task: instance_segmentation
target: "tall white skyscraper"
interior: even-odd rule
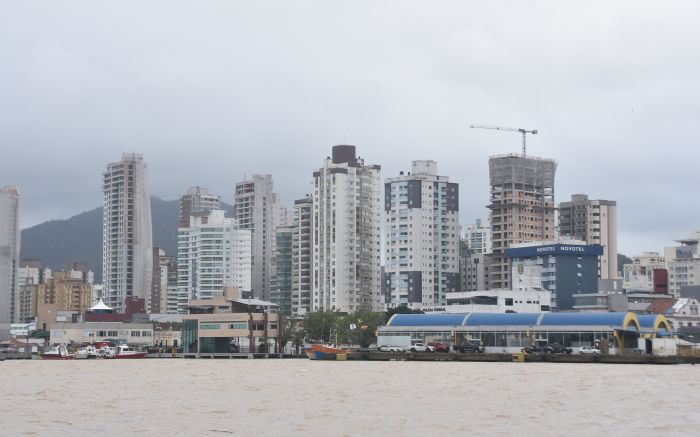
[[[314,184],[312,245],[313,249],[312,310],[336,310],[351,313],[357,310],[383,311],[386,306],[381,291],[380,206],[380,165],[365,165],[364,160],[356,156],[355,146],[339,145],[333,147],[332,157],[326,158],[322,167],[313,173]]]
[[[266,300],[270,300],[271,279],[275,277],[273,260],[275,251],[276,227],[280,225],[289,225],[286,209],[282,218],[278,216],[280,212],[279,199],[273,190],[273,181],[271,175],[254,175],[251,179],[237,183],[235,187],[234,206],[234,215],[241,229],[249,229],[252,233],[252,289],[254,297]]]
[[[108,164],[103,176],[104,209],[103,216],[103,294],[106,304],[118,311],[123,311],[126,297],[142,298],[146,300],[145,305],[148,309],[152,277],[152,232],[150,202],[147,173],[147,167],[142,155],[133,153],[124,153],[121,161]]]
[[[235,219],[225,217],[223,209],[196,213],[191,218],[189,228],[178,228],[178,312],[184,313],[189,302],[194,299],[209,299],[223,293],[224,287],[236,287],[247,292],[251,287],[251,230],[239,229]]]
[[[312,220],[313,210],[313,197],[308,195],[307,196],[294,202],[293,213],[292,258],[292,297],[291,308],[293,316],[302,317],[307,313],[311,311],[311,304],[312,246],[311,237],[313,230]]]
[[[19,312],[19,304],[17,280],[19,263],[20,249],[19,204],[19,190],[15,187],[5,187],[0,189],[0,339],[8,335],[7,326],[2,326],[15,322]]]
[[[437,175],[437,163],[433,161],[412,161],[412,171],[405,175],[401,171],[400,176],[386,179],[385,186],[385,273],[386,289],[392,306],[406,305],[417,308],[425,306],[446,304],[445,293],[460,291],[459,246],[460,242],[459,211],[459,193],[458,184],[449,182],[449,177]]]

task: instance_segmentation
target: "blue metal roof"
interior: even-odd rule
[[[464,326],[572,326],[611,326],[615,329],[622,330],[637,331],[637,316],[632,313],[469,313],[465,314],[439,313],[437,314],[396,314],[388,321],[387,326],[397,327]],[[656,315],[649,316],[643,315],[638,318],[640,325],[640,330],[647,331],[653,331],[656,324]]]
[[[463,324],[466,314],[443,314],[395,314],[390,320],[387,325],[388,326],[458,326]]]
[[[471,313],[467,319],[466,326],[493,326],[516,325],[536,325],[538,320],[541,315],[540,313]]]
[[[617,312],[619,313],[546,313],[543,317],[540,324],[542,326],[580,326],[607,325],[620,328],[624,326],[625,319],[629,313]]]
[[[657,313],[652,315],[639,315],[637,316],[640,323],[640,327],[642,328],[646,328],[653,329],[656,323],[658,317]]]

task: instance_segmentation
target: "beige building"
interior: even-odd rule
[[[203,354],[259,353],[275,353],[280,350],[279,337],[281,330],[277,304],[256,299],[240,299],[236,288],[227,288],[223,295],[209,299],[192,301],[188,308],[190,313],[182,316],[182,345],[185,356],[199,356]]]
[[[509,263],[504,250],[516,243],[553,240],[555,236],[555,224],[554,181],[557,164],[555,160],[512,154],[489,157],[490,194],[490,219],[492,254],[488,255],[488,277],[487,283],[489,289],[509,289],[511,284]]]
[[[82,313],[86,312],[92,305],[92,285],[81,278],[71,274],[71,272],[55,272],[52,278],[46,280],[46,283],[37,285],[37,302],[44,304],[55,304],[59,311],[72,311]]]
[[[590,199],[584,194],[573,194],[571,201],[559,203],[559,223],[560,235],[570,237],[584,241],[588,244],[599,244],[603,246],[604,253],[599,259],[599,270],[598,275],[599,279],[614,279],[619,277],[617,262],[617,207],[615,201]]]

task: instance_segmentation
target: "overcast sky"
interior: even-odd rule
[[[192,185],[205,186],[231,204],[234,183],[253,173],[271,173],[282,200],[289,204],[309,191],[312,170],[320,166],[334,144],[353,143],[367,163],[382,165],[383,178],[410,169],[410,160],[430,158],[438,161],[439,171],[460,184],[462,225],[488,216],[488,155],[520,152],[520,135],[515,133],[468,129],[471,122],[538,129],[541,133],[529,138],[529,154],[557,159],[556,202],[578,192],[619,202],[619,250],[631,256],[645,250],[659,250],[700,227],[700,129],[700,18],[698,2],[498,2],[318,1],[225,1],[3,2],[0,20],[0,185],[19,185],[21,192],[21,220],[24,228],[52,218],[65,218],[101,205],[101,171],[125,151],[142,152],[149,166],[151,194],[172,200]]]

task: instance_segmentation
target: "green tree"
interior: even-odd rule
[[[365,311],[356,311],[355,313],[342,317],[339,323],[338,330],[338,334],[339,338],[343,343],[358,344],[363,348],[367,348],[372,344],[376,343],[376,332],[378,327],[384,324],[384,313]]]
[[[385,323],[387,323],[394,314],[421,314],[425,313],[421,310],[416,309],[412,309],[405,305],[401,305],[394,308],[388,309],[385,313]]]
[[[304,332],[306,340],[313,342],[318,342],[329,343],[335,340],[335,335],[338,328],[338,322],[341,316],[341,314],[337,312],[327,311],[318,311],[314,312],[308,313],[304,319]]]

